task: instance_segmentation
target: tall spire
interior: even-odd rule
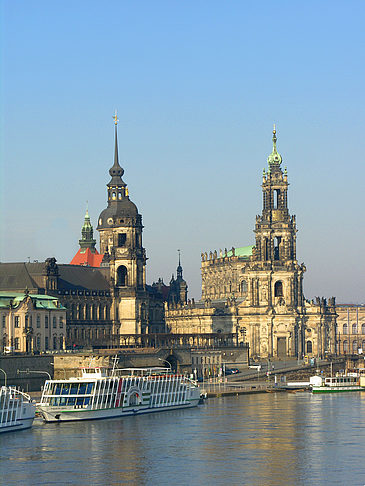
[[[276,127],[274,123],[273,130],[273,136],[272,140],[273,142],[273,149],[272,153],[268,156],[268,160],[269,168],[273,166],[275,166],[279,167],[282,161],[282,157],[281,156],[277,151],[276,142],[277,142],[276,131]]]
[[[181,264],[180,255],[181,251],[180,249],[176,250],[178,251],[179,259],[177,270],[177,279],[182,279],[183,277],[183,270]]]
[[[124,169],[119,165],[118,149],[117,128],[118,120],[117,116],[117,112],[115,110],[115,114],[113,116],[115,127],[115,138],[114,159],[114,163],[112,167],[109,171],[110,174],[112,178],[111,184],[112,182],[118,184],[122,183],[124,184],[123,180],[121,179],[124,173]]]

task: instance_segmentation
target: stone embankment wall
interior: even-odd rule
[[[51,355],[30,356],[26,355],[18,355],[14,356],[0,356],[0,367],[6,374],[7,385],[15,386],[27,392],[40,390],[46,379],[53,376],[54,371],[53,364],[54,357]],[[5,377],[4,373],[0,371],[0,384],[4,385],[5,381]]]
[[[34,356],[24,355],[0,356],[0,368],[6,372],[7,384],[19,387],[25,391],[39,391],[48,377],[59,379],[67,379],[73,376],[79,376],[81,368],[98,366],[105,367],[113,366],[114,357],[118,358],[117,368],[149,367],[168,367],[167,360],[179,373],[192,373],[192,357],[190,349],[180,349],[162,348],[158,349],[146,348],[137,348],[135,349],[111,350],[103,350],[78,353],[52,354]],[[222,351],[222,362],[225,362],[227,367],[234,365],[245,366],[248,361],[248,355],[247,348],[225,347]],[[5,375],[0,370],[0,385],[5,384]],[[204,355],[204,350],[200,350]]]

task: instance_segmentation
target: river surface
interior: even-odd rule
[[[365,392],[346,393],[320,396],[301,391],[300,393],[272,393],[210,399],[198,408],[97,421],[56,424],[45,424],[37,420],[31,430],[0,435],[0,483],[6,485],[147,485],[258,485],[262,486],[291,485],[365,485]]]

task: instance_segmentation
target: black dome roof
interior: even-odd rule
[[[138,210],[135,204],[126,197],[121,200],[112,204],[102,211],[99,217],[98,225],[97,229],[107,228],[112,226],[117,223],[118,227],[120,223],[119,219],[128,218],[136,218],[138,215]],[[113,223],[111,224],[108,223],[109,218],[113,218]]]

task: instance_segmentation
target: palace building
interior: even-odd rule
[[[73,347],[97,346],[102,347],[118,346],[122,340],[121,336],[164,332],[164,299],[168,296],[169,288],[160,280],[158,284],[147,285],[145,276],[146,260],[146,253],[142,243],[142,219],[135,204],[130,200],[126,183],[122,179],[124,172],[119,163],[117,133],[117,120],[115,117],[115,133],[114,162],[109,172],[111,179],[107,186],[107,207],[100,214],[97,228],[100,234],[100,253],[95,249],[96,241],[93,237],[93,229],[87,210],[81,232],[80,248],[69,264],[58,264],[53,256],[44,262],[20,263],[0,263],[0,291],[22,292],[27,288],[31,294],[56,296],[67,311],[67,345]]]
[[[62,306],[57,298],[44,295],[31,295],[27,289],[24,293],[10,292],[0,292],[0,334],[1,352],[8,353],[21,353],[32,352],[57,351],[64,350],[65,346],[66,330],[66,309]]]
[[[262,182],[263,205],[261,214],[256,217],[254,245],[211,252],[204,252],[201,256],[202,296],[199,302],[189,302],[185,305],[172,303],[166,304],[166,324],[170,332],[177,333],[230,333],[236,333],[239,341],[249,343],[251,356],[276,357],[311,355],[322,356],[329,353],[334,354],[336,350],[336,318],[335,299],[317,299],[311,302],[305,299],[303,292],[303,278],[306,268],[304,264],[298,264],[296,252],[296,219],[294,215],[290,215],[288,207],[288,181],[287,170],[281,170],[282,158],[277,149],[276,129],[273,131],[273,149],[268,158],[268,169],[263,171]]]

